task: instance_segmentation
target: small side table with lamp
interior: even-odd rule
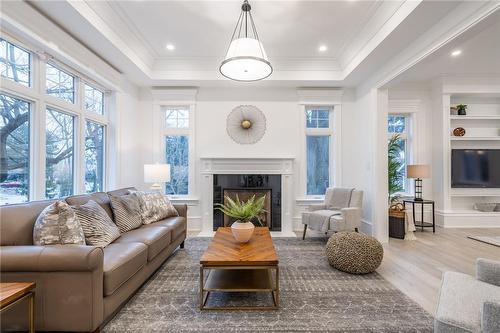
[[[407,178],[413,178],[415,182],[415,194],[414,198],[410,199],[403,199],[403,205],[406,210],[406,203],[412,204],[412,213],[413,221],[416,228],[420,227],[422,231],[427,227],[432,227],[434,234],[435,232],[435,204],[433,200],[427,200],[423,199],[422,194],[422,179],[430,177],[430,167],[427,165],[408,165],[407,170]],[[424,207],[427,203],[432,206],[432,222],[428,222],[424,221]],[[421,207],[421,221],[416,221],[415,205],[420,203]]]

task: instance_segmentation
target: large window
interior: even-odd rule
[[[393,186],[397,193],[409,193],[409,183],[406,176],[406,168],[408,163],[409,155],[409,117],[405,115],[388,115],[388,140],[390,144],[392,141],[392,151],[389,152],[395,157],[396,167],[394,172],[397,175],[394,177],[395,181]]]
[[[30,133],[30,103],[24,100],[12,97],[4,94],[0,94],[0,205],[24,202],[29,200]]]
[[[327,189],[330,185],[332,158],[331,149],[333,133],[332,119],[333,107],[306,107],[305,113],[306,141],[306,195],[324,195]]]
[[[70,74],[54,66],[53,64],[47,63],[46,66],[46,94],[62,99],[70,103],[74,103],[75,87],[75,78]]]
[[[48,198],[59,198],[74,194],[106,190],[106,134],[108,122],[104,89],[96,84],[87,84],[94,81],[52,59],[49,63],[43,58],[26,48],[18,46],[13,42],[0,38],[0,205],[11,204]],[[45,85],[31,84],[46,81]],[[12,84],[6,81],[14,81],[20,84]],[[7,91],[2,87],[9,87]]]
[[[1,77],[14,81],[22,85],[30,87],[31,70],[30,53],[27,51],[3,39],[0,39],[0,69]]]
[[[51,109],[47,109],[46,116],[46,197],[50,199],[67,196],[73,194],[74,166],[74,117],[70,115]]]
[[[104,163],[104,126],[92,121],[86,121],[85,146],[85,191],[88,193],[100,191],[103,191]]]
[[[164,154],[166,163],[170,165],[171,173],[171,180],[166,185],[166,193],[170,195],[189,195],[190,164],[189,160],[190,152],[190,106],[166,106],[161,108],[164,121],[163,131],[164,135]]]

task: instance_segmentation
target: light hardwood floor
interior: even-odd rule
[[[406,241],[391,238],[388,244],[384,244],[384,260],[377,272],[430,313],[435,314],[442,274],[447,271],[455,271],[475,275],[475,261],[478,257],[500,260],[500,247],[487,244],[466,238],[473,235],[480,236],[500,236],[500,229],[451,229],[437,228],[435,234],[429,231],[415,233],[417,241]]]
[[[455,271],[475,275],[475,261],[478,257],[500,260],[500,247],[487,244],[467,238],[467,236],[500,236],[500,228],[482,229],[451,229],[437,228],[435,234],[428,230],[424,232],[419,231],[415,233],[417,240],[413,241],[406,241],[391,238],[388,244],[384,244],[384,258],[382,264],[376,271],[431,314],[435,313],[442,274],[447,271]],[[188,237],[196,237],[197,232],[189,232]],[[297,231],[297,237],[302,237],[302,233]]]

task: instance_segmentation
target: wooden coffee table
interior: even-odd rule
[[[0,283],[0,313],[2,313],[10,308],[16,304],[27,298],[29,299],[29,309],[28,314],[29,318],[29,331],[30,333],[34,332],[34,293],[35,283],[31,282],[13,282],[11,283]]]
[[[200,287],[199,298],[201,310],[279,309],[279,262],[268,227],[257,227],[251,239],[248,243],[241,244],[235,240],[229,227],[220,227],[200,260]],[[207,301],[210,293],[215,291],[220,292],[267,292],[272,294],[272,304],[260,306],[207,306]],[[209,271],[205,278],[205,270]]]

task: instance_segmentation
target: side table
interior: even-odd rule
[[[35,283],[31,282],[9,282],[7,283],[0,283],[0,314],[14,306],[18,303],[25,299],[29,299],[29,307],[28,311],[29,319],[29,332],[34,333],[34,293]]]
[[[424,228],[428,228],[432,227],[434,234],[435,232],[435,202],[432,200],[423,200],[407,199],[403,199],[403,205],[405,209],[407,203],[412,205],[412,215],[415,227],[418,228],[420,227],[423,232]],[[432,206],[432,222],[424,221],[424,207],[427,203]],[[421,220],[419,221],[416,220],[416,205],[421,204]]]

